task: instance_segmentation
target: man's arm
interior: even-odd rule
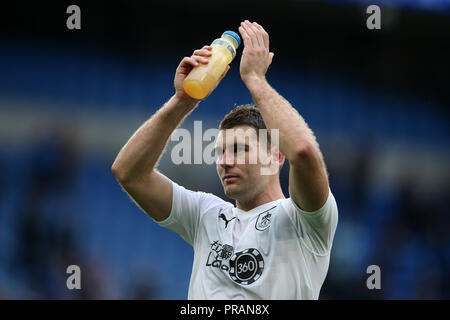
[[[191,111],[198,105],[199,101],[191,98],[183,91],[182,83],[193,67],[201,63],[208,63],[207,57],[211,55],[211,46],[206,46],[201,49],[195,51],[191,57],[185,57],[180,63],[176,71],[174,83],[176,92],[174,96],[137,130],[120,151],[115,160],[111,169],[120,184],[141,208],[157,221],[165,220],[171,212],[172,200],[172,185],[170,180],[155,169],[171,134]],[[220,81],[228,71],[228,67]]]
[[[324,204],[328,196],[328,177],[322,155],[315,137],[313,133],[301,115],[291,106],[289,102],[276,92],[268,83],[265,78],[265,74],[272,61],[273,53],[269,52],[269,37],[266,31],[258,24],[244,21],[239,28],[245,46],[242,56],[240,68],[241,77],[252,95],[254,101],[260,110],[265,123],[268,129],[279,129],[279,147],[290,163],[289,187],[291,196],[294,201],[302,210],[310,212],[320,209]]]
[[[112,166],[112,171],[118,181],[134,201],[146,212],[157,221],[161,221],[167,218],[170,213],[172,201],[172,188],[171,181],[155,169],[157,163],[163,152],[169,138],[172,133],[178,126],[189,112],[195,108],[197,102],[182,101],[174,95],[173,97],[136,131],[121,150],[115,160]]]

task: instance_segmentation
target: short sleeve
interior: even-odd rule
[[[164,220],[157,222],[160,226],[165,227],[179,234],[187,242],[192,245],[194,241],[196,232],[198,228],[200,215],[200,205],[202,196],[202,192],[197,192],[185,189],[185,188],[172,181],[172,188],[173,192],[172,199],[172,207],[169,216]]]
[[[306,245],[314,254],[323,255],[327,254],[330,252],[338,221],[338,213],[337,204],[333,194],[329,188],[327,200],[321,208],[313,212],[306,212],[299,208],[294,201],[290,198],[291,202],[295,209],[295,215],[294,220],[304,240]]]
[[[187,242],[193,247],[201,221],[201,217],[213,207],[226,202],[212,194],[199,191],[192,191],[185,188],[172,181],[173,196],[172,197],[172,207],[169,216],[164,220],[157,222],[160,226],[165,227],[177,233]]]

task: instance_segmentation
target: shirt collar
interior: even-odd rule
[[[233,208],[234,212],[238,219],[243,220],[248,219],[253,216],[256,215],[273,208],[277,206],[277,203],[283,199],[278,199],[273,201],[263,204],[248,211],[245,211],[238,208],[237,207]]]

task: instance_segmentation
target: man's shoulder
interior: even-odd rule
[[[285,211],[286,210],[291,210],[294,212],[300,213],[307,216],[316,216],[331,209],[333,211],[337,211],[336,201],[332,192],[330,188],[329,187],[329,191],[328,196],[321,208],[318,209],[314,211],[306,211],[304,210],[297,204],[295,202],[291,197],[279,200],[281,201],[282,208],[283,207]]]
[[[203,194],[202,195],[200,203],[200,215],[204,218],[208,217],[215,219],[215,217],[225,214],[227,216],[229,216],[233,210],[234,206],[233,204],[211,193],[199,191]],[[207,219],[209,222],[209,218]]]
[[[278,210],[282,211],[295,210],[295,205],[294,207],[293,200],[289,197],[287,198],[286,198],[278,200],[277,204]]]
[[[207,211],[216,207],[227,208],[234,208],[233,204],[210,192],[203,191],[201,190],[195,191],[174,183],[178,188],[178,190],[182,192],[186,192],[197,195],[198,202],[202,212]]]

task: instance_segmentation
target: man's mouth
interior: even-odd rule
[[[240,178],[236,175],[225,175],[223,181],[226,183],[230,183],[235,181]]]

